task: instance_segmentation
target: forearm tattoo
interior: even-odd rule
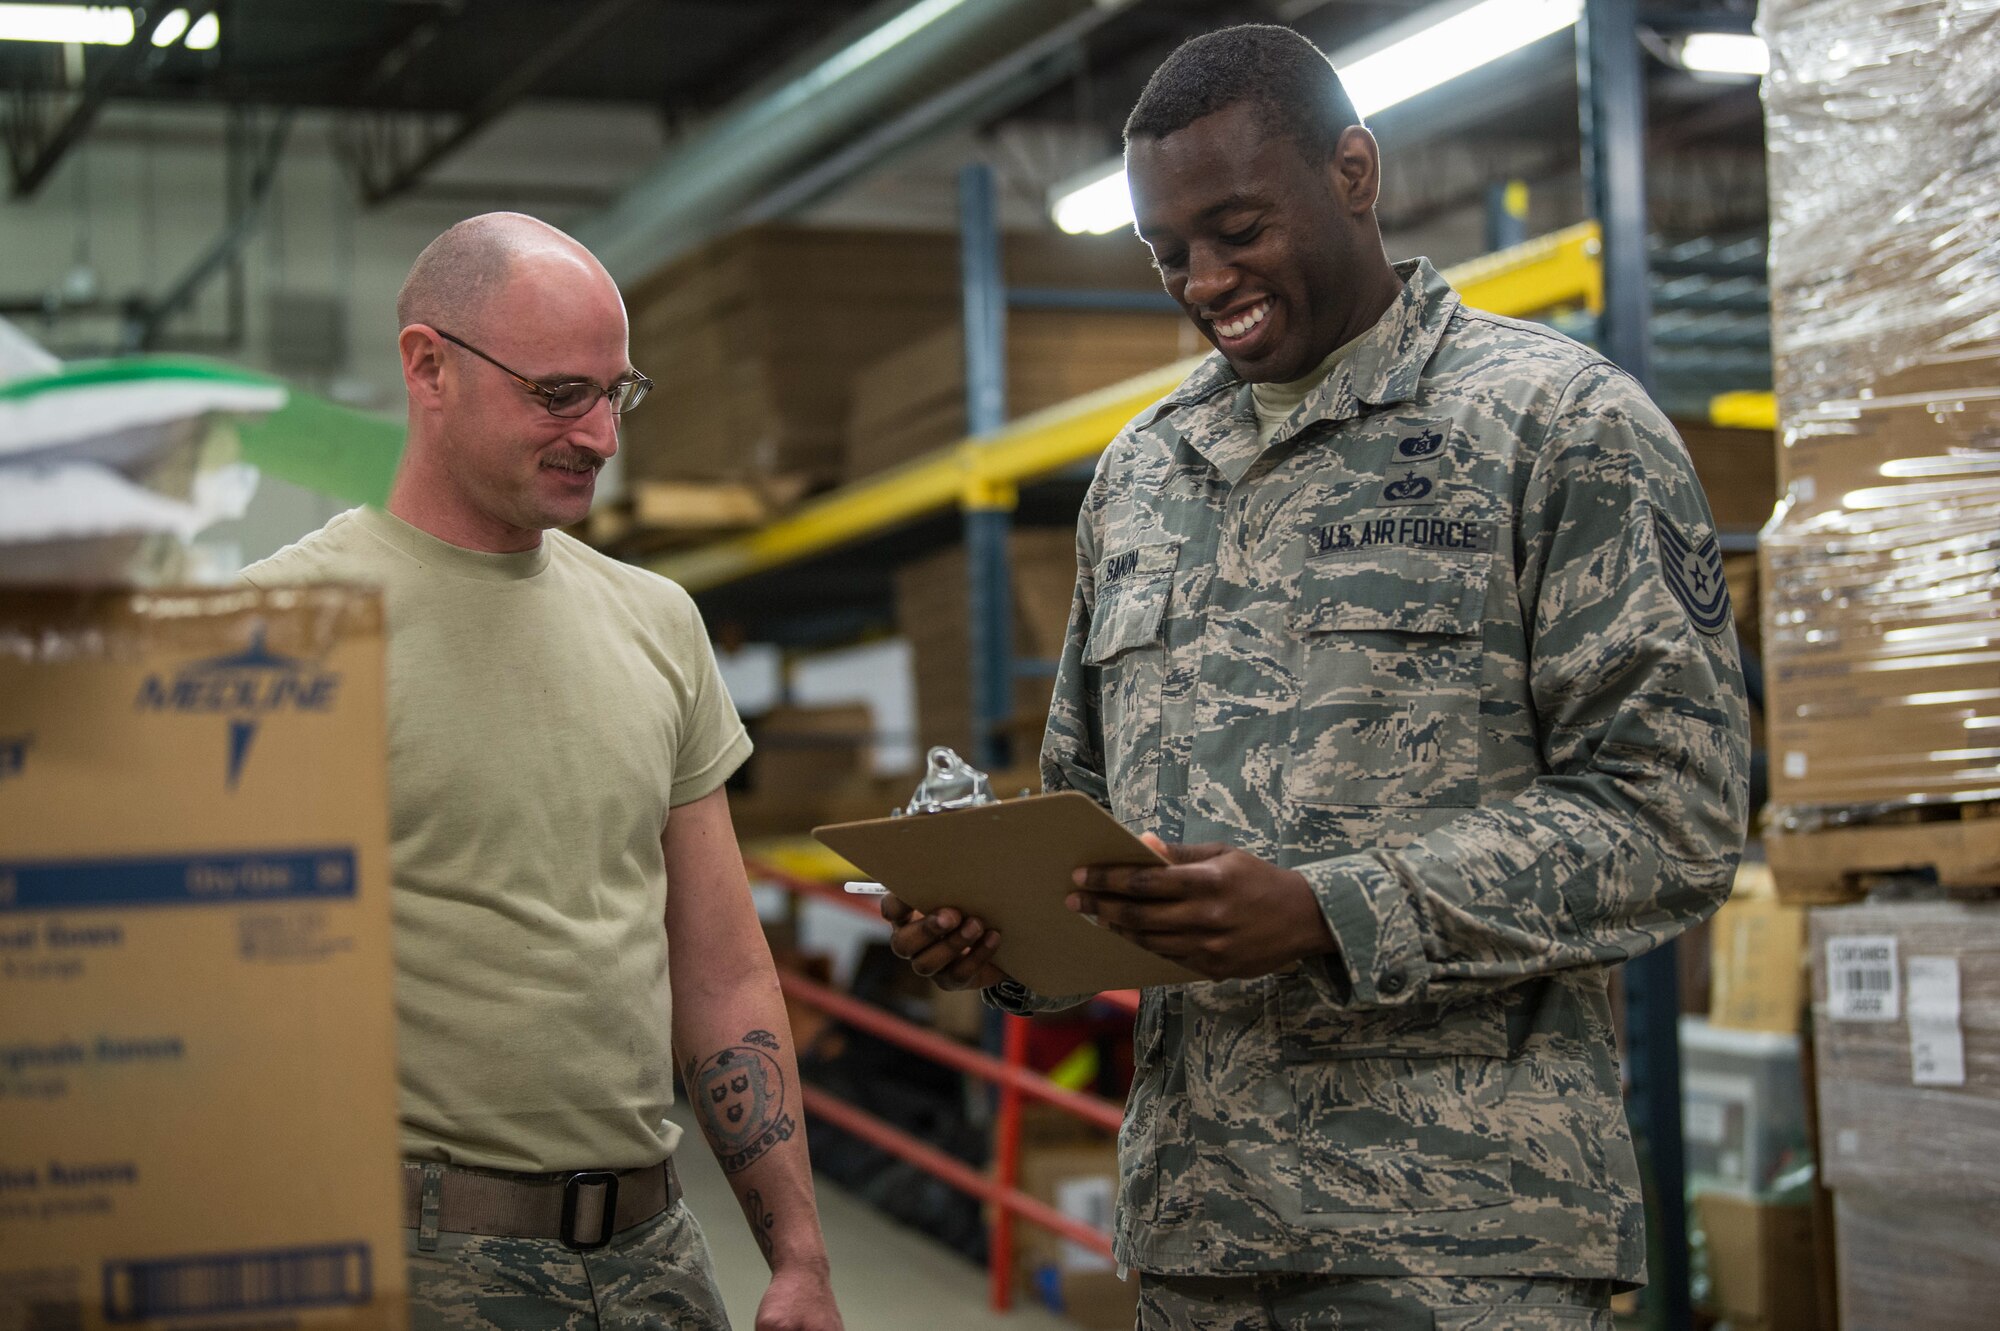
[[[774,1054],[781,1047],[777,1037],[762,1029],[747,1033],[739,1044],[725,1048],[686,1070],[685,1080],[694,1108],[725,1172],[735,1174],[796,1134],[797,1126],[789,1105],[790,1092]]]
[[[771,1232],[775,1224],[775,1216],[766,1206],[759,1190],[750,1188],[744,1196],[743,1204],[753,1234],[767,1262],[771,1260],[774,1250],[774,1244]]]

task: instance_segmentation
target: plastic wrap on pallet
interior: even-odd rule
[[[1928,1197],[2000,1198],[2000,903],[1903,902],[1814,909],[1810,915],[1815,1051],[1823,1182],[1838,1193],[1850,1187]]]
[[[1763,642],[1770,700],[1773,806],[1780,830],[1810,830],[1895,806],[2000,799],[2000,155],[1992,151],[1994,106],[2000,105],[2000,0],[1764,0],[1759,21],[1773,60],[1765,91],[1770,168],[1774,372],[1781,414],[1780,482],[1786,496],[1762,535]]]
[[[1994,1296],[2000,1288],[2000,1198],[1944,1203],[1919,1195],[1856,1190],[1838,1192],[1834,1200],[1842,1327],[1847,1331],[1989,1331],[1995,1324]]]

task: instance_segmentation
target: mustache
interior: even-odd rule
[[[573,449],[562,449],[546,454],[544,460],[548,463],[574,469],[588,469],[594,472],[604,465],[605,459],[588,451]]]

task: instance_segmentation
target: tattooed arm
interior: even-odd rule
[[[799,1078],[775,969],[755,913],[723,791],[672,809],[663,839],[668,877],[667,927],[676,1049],[691,1104],[772,1269],[772,1281],[757,1314],[756,1331],[840,1331],[807,1154]]]

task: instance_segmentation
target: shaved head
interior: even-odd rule
[[[475,329],[518,267],[535,256],[565,256],[598,273],[604,272],[593,255],[567,234],[535,218],[520,213],[493,212],[466,219],[445,231],[422,250],[400,289],[396,310],[399,329],[416,324],[467,330]]]

